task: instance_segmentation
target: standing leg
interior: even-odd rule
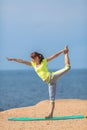
[[[56,84],[54,80],[55,79],[52,79],[49,84],[48,87],[49,87],[49,91],[50,105],[50,109],[49,114],[45,117],[48,118],[53,117],[53,114],[55,106],[55,100],[56,88]]]

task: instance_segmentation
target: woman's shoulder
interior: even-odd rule
[[[32,61],[31,60],[31,65],[34,66],[36,65],[36,63]]]
[[[42,62],[45,63],[47,63],[47,59],[45,57]]]

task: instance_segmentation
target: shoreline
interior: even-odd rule
[[[82,119],[76,119],[62,120],[58,120],[52,121],[54,120],[38,121],[8,121],[8,118],[11,117],[45,117],[47,113],[48,115],[49,109],[49,100],[46,100],[42,101],[33,106],[18,108],[13,108],[5,111],[1,111],[0,114],[0,129],[3,130],[59,130],[57,129],[64,130],[87,130],[87,120],[86,118]],[[79,115],[83,115],[87,116],[87,100],[75,99],[59,99],[55,101],[56,106],[55,104],[54,116],[62,116]]]
[[[28,107],[32,107],[35,106],[41,102],[48,101],[49,103],[49,100],[44,100],[40,101],[33,105],[20,107],[14,107],[7,109],[4,110],[2,107],[0,113],[3,112],[15,109],[19,109]],[[65,101],[74,100],[78,100],[79,102],[79,100],[83,101],[87,101],[87,99],[80,99],[76,98],[78,99],[74,98],[76,99],[70,98],[72,99],[67,98],[65,99],[57,99],[54,101],[58,101],[62,100],[60,101],[64,100],[62,101],[67,100]]]

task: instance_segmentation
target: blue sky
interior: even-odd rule
[[[1,70],[8,69],[29,69],[29,67],[24,65],[13,62],[8,62],[5,57],[13,57],[27,60],[31,60],[29,56],[29,54],[33,51],[38,51],[44,54],[45,58],[64,48],[66,44],[68,44],[70,49],[69,53],[71,62],[72,69],[74,69],[87,68],[87,23],[87,1],[85,0],[3,0],[1,1],[0,2],[0,52],[0,68]],[[64,66],[64,57],[62,54],[61,56],[55,59],[48,64],[49,68],[60,68]]]

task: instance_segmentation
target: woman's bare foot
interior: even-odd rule
[[[49,115],[44,118],[52,118],[53,116],[53,114],[49,114]]]
[[[65,47],[64,54],[68,53],[69,49],[68,50],[68,45]]]

